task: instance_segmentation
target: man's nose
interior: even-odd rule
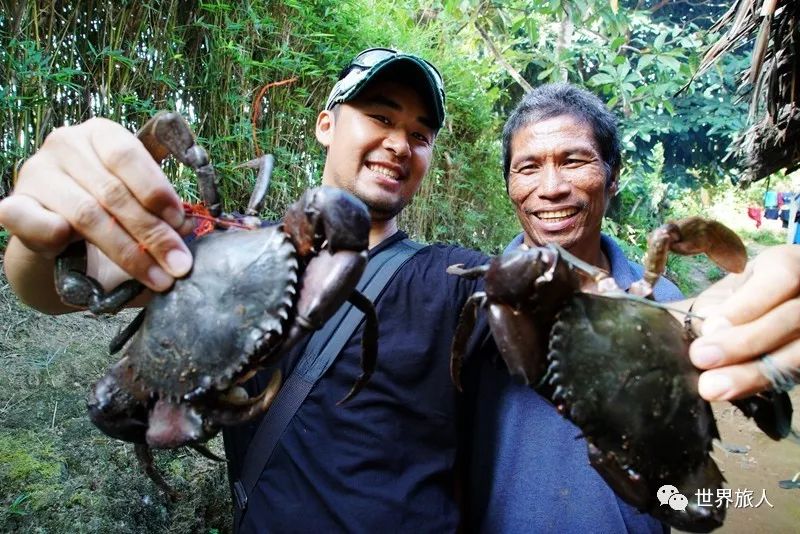
[[[570,183],[564,178],[559,170],[555,165],[547,164],[542,170],[543,176],[537,190],[538,196],[545,198],[554,198],[570,194]]]
[[[383,144],[386,149],[394,153],[398,158],[407,157],[410,153],[410,147],[407,133],[403,130],[398,129],[394,129],[389,131],[384,140]]]

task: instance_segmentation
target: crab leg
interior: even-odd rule
[[[456,331],[452,342],[451,351],[450,369],[451,379],[458,391],[463,391],[460,375],[464,356],[467,348],[467,343],[472,333],[477,316],[478,308],[483,306],[486,300],[486,296],[485,292],[477,292],[469,297],[462,309]],[[462,276],[466,271],[457,265],[448,267],[447,272],[451,274],[458,274]]]
[[[258,172],[255,185],[244,214],[251,216],[257,216],[262,207],[263,201],[268,190],[272,173],[274,166],[274,158],[270,153],[254,160],[249,161],[241,166],[258,168]]]
[[[109,354],[114,354],[121,350],[127,341],[132,337],[142,324],[144,321],[146,309],[142,309],[136,316],[131,323],[114,336],[109,345]]]
[[[477,279],[485,276],[489,269],[489,264],[480,265],[475,267],[465,269],[462,264],[455,264],[448,267],[445,271],[449,274],[457,275],[466,279]]]
[[[85,275],[86,261],[85,242],[81,241],[69,245],[59,256],[55,264],[54,275],[57,291],[62,301],[69,305],[87,308],[95,314],[108,313],[113,314],[118,312],[124,305],[142,292],[145,287],[135,280],[126,280],[107,293],[95,279]]]
[[[214,426],[224,426],[237,425],[248,421],[266,412],[280,389],[282,380],[280,370],[274,372],[267,386],[261,394],[244,402],[235,402],[220,400],[216,407],[206,415],[206,421]]]
[[[182,163],[194,169],[196,173],[201,197],[212,216],[219,216],[221,207],[217,190],[216,177],[213,167],[209,162],[207,153],[204,149],[195,143],[194,135],[186,122],[180,114],[173,112],[160,112],[147,121],[143,127],[137,132],[137,136],[158,163],[171,154]]]
[[[362,337],[362,353],[361,366],[362,372],[354,384],[349,392],[338,404],[342,404],[348,401],[361,391],[369,380],[374,371],[377,359],[378,339],[378,325],[377,316],[372,302],[362,294],[355,290],[347,300],[365,315],[365,325]]]
[[[178,495],[176,491],[169,486],[159,471],[153,466],[153,458],[150,447],[142,443],[138,443],[133,446],[140,464],[146,473],[153,481],[169,498],[173,502],[177,501]]]

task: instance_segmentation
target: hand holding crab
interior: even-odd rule
[[[148,474],[164,491],[172,492],[152,466],[151,448],[173,448],[187,445],[212,458],[216,458],[201,444],[216,434],[221,426],[243,423],[266,411],[281,385],[280,375],[276,373],[264,393],[251,399],[240,385],[261,367],[272,363],[312,330],[318,329],[347,299],[366,314],[362,371],[346,400],[361,390],[374,369],[377,340],[377,318],[370,302],[354,289],[366,263],[370,214],[362,202],[341,190],[325,187],[309,190],[288,210],[281,225],[264,227],[255,215],[266,191],[272,162],[265,159],[245,217],[221,214],[213,167],[180,115],[164,112],[151,119],[138,133],[140,142],[122,160],[136,171],[121,182],[107,168],[88,172],[88,183],[76,188],[72,176],[55,181],[65,188],[61,198],[50,198],[29,167],[46,164],[47,152],[32,159],[15,201],[0,206],[0,220],[21,205],[34,202],[46,204],[36,216],[59,229],[53,238],[40,243],[29,225],[20,225],[17,239],[39,254],[53,254],[76,236],[95,242],[112,260],[123,257],[122,266],[158,292],[138,317],[111,342],[112,354],[127,345],[123,358],[98,382],[89,396],[89,414],[95,424],[109,436],[134,443],[138,457]],[[139,199],[149,182],[158,186],[157,163],[171,154],[197,172],[201,196],[217,226],[208,234],[197,238],[186,248],[177,234],[155,215],[138,224],[129,214],[144,211]],[[95,313],[113,313],[137,297],[144,287],[137,279],[105,284],[86,274],[87,262],[83,240],[70,245],[55,259],[55,290],[66,305],[88,308]],[[187,257],[181,268],[172,270],[175,283],[160,265],[169,266],[176,250]],[[69,199],[82,194],[90,198],[83,200],[83,215],[75,216]],[[170,245],[151,247],[155,234]],[[170,215],[175,205],[171,193],[164,211]],[[183,217],[174,216],[173,227],[183,230]],[[93,214],[97,224],[86,224],[87,213]],[[108,125],[102,121],[94,123],[93,132]],[[99,178],[113,185],[95,184]],[[137,241],[143,232],[150,240]],[[106,197],[117,195],[116,204]],[[150,163],[137,161],[144,155]]]

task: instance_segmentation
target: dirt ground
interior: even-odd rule
[[[792,489],[784,489],[779,486],[779,481],[792,479],[800,470],[800,444],[787,440],[774,442],[761,432],[752,421],[747,419],[729,403],[716,403],[713,407],[722,441],[714,447],[713,455],[727,480],[726,487],[731,489],[735,499],[736,491],[753,490],[753,506],[733,506],[729,507],[724,526],[715,532],[722,534],[800,532],[800,484]],[[800,406],[800,390],[795,389],[790,396],[795,407],[792,427],[800,429],[800,416],[797,411]],[[761,499],[763,493],[772,507],[765,502],[758,507],[754,507]]]

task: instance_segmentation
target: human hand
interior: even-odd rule
[[[191,228],[191,222],[186,221],[180,199],[154,159],[138,139],[121,125],[105,119],[95,118],[76,126],[59,128],[49,135],[38,152],[23,164],[12,194],[0,202],[0,223],[28,249],[42,257],[52,259],[71,242],[81,238],[94,245],[112,262],[151,289],[162,292],[177,278],[187,273],[191,266],[191,256],[180,234]]]
[[[766,389],[772,389],[778,374],[800,383],[800,246],[794,245],[771,246],[749,263],[744,273],[727,277],[698,296],[692,311],[706,318],[702,326],[702,336],[693,342],[690,348],[690,357],[695,366],[704,370],[699,379],[699,392],[706,400],[728,400],[742,398]],[[767,354],[771,357],[766,364],[760,359]]]

